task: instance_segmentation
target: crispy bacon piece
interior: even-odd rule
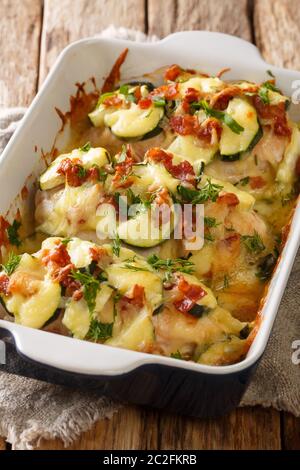
[[[4,293],[2,294],[7,295],[9,294],[9,281],[10,281],[8,276],[4,273],[0,275],[0,293]]]
[[[200,92],[197,90],[193,88],[188,88],[185,94],[184,98],[182,102],[182,107],[185,112],[188,113],[190,112],[190,105],[192,102],[196,102],[200,100]]]
[[[187,313],[196,303],[199,300],[204,297],[207,293],[201,286],[194,284],[190,284],[185,280],[183,276],[179,276],[177,286],[177,288],[180,294],[180,298],[173,303],[176,309],[183,313]]]
[[[152,104],[152,100],[149,98],[143,98],[145,99],[140,99],[138,103],[138,106],[142,109],[148,109]]]
[[[230,207],[233,207],[239,204],[239,200],[235,193],[225,193],[218,196],[217,203],[222,204],[224,204]]]
[[[193,183],[195,182],[196,175],[192,166],[189,162],[185,160],[176,165],[173,165],[173,155],[159,148],[153,148],[149,150],[147,154],[148,158],[158,163],[161,162],[169,173],[176,178],[182,181],[187,181]]]
[[[179,88],[178,83],[171,83],[173,84],[163,85],[155,89],[148,95],[151,96],[161,96],[165,98],[167,100],[171,100],[175,99],[178,95],[179,91]]]
[[[222,76],[224,74],[230,71],[232,69],[229,67],[225,67],[221,69],[216,76],[216,77],[220,79]]]
[[[265,186],[266,184],[265,180],[260,176],[253,176],[251,177],[249,182],[252,189],[259,189]]]
[[[268,119],[272,120],[274,129],[274,133],[279,136],[286,137],[290,138],[291,134],[291,130],[288,124],[286,111],[285,108],[285,103],[283,102],[276,105],[265,104],[258,95],[255,95],[252,100],[254,106],[257,112],[259,117],[263,119]]]
[[[167,80],[171,81],[175,81],[178,76],[182,73],[182,70],[178,65],[174,64],[173,65],[169,67],[166,71],[164,75],[164,79]]]
[[[106,107],[110,107],[111,106],[115,107],[119,107],[122,105],[123,101],[120,97],[116,96],[110,96],[106,98],[105,98],[102,104]]]
[[[144,286],[143,286],[136,284],[133,287],[131,292],[127,296],[123,296],[121,300],[121,302],[125,304],[126,306],[126,303],[134,306],[138,308],[142,308],[144,304],[145,300],[145,295]]]
[[[128,48],[126,48],[120,55],[113,66],[108,76],[105,80],[101,91],[103,93],[109,92],[113,90],[120,79],[120,69],[126,58],[128,53]]]
[[[127,146],[125,161],[118,163],[115,167],[115,174],[112,181],[115,187],[120,188],[126,188],[130,187],[133,183],[133,179],[129,176],[131,172],[132,167],[135,162],[135,161],[132,154],[130,146]]]
[[[67,181],[70,186],[77,187],[82,185],[85,179],[85,172],[83,178],[82,174],[82,170],[81,172],[82,167],[77,163],[68,158],[65,158],[60,164],[57,170],[57,173],[61,175],[65,176]]]
[[[215,119],[205,119],[204,123],[200,124],[197,117],[186,114],[184,115],[171,117],[170,121],[170,125],[174,132],[180,135],[193,135],[208,144],[212,142],[213,136],[214,130],[219,140],[222,132],[222,127],[219,121]]]

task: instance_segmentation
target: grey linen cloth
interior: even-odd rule
[[[31,449],[37,446],[41,439],[60,438],[66,446],[70,444],[83,432],[91,428],[98,420],[111,417],[113,413],[117,411],[120,405],[94,392],[74,390],[3,372],[0,372],[0,435],[5,436],[14,449]],[[300,417],[300,365],[292,361],[292,354],[297,359],[300,355],[292,347],[293,342],[300,340],[300,297],[299,290],[300,266],[300,258],[298,254],[273,330],[267,349],[247,390],[240,406],[250,406],[259,405],[287,411]],[[21,107],[12,109],[0,109],[0,152],[2,151],[16,127],[25,110]],[[146,38],[143,33],[131,31],[121,28],[110,27],[101,34],[106,37],[118,37],[139,40],[155,40],[155,38]]]

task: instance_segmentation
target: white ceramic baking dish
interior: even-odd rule
[[[300,209],[298,205],[293,218],[290,233],[261,311],[261,325],[247,356],[242,362],[222,367],[209,366],[95,344],[24,327],[0,319],[0,328],[12,336],[18,352],[24,357],[54,371],[46,377],[50,380],[55,380],[55,371],[62,377],[66,371],[67,382],[73,377],[95,379],[93,383],[100,382],[105,393],[124,399],[178,410],[197,415],[215,414],[236,405],[251,371],[264,352],[300,241]],[[292,81],[300,79],[300,72],[273,67],[265,62],[254,45],[232,36],[216,33],[195,31],[176,33],[156,43],[137,43],[126,41],[95,38],[81,40],[69,46],[63,51],[11,140],[0,158],[0,213],[5,214],[30,174],[37,171],[39,164],[35,146],[46,151],[50,149],[61,124],[54,107],[67,111],[69,107],[69,97],[76,91],[75,82],[83,82],[92,76],[98,78],[98,85],[108,72],[117,57],[126,46],[130,52],[122,69],[122,79],[139,76],[168,64],[177,63],[185,67],[196,68],[215,75],[222,67],[230,67],[231,71],[226,75],[227,79],[244,79],[260,82],[267,79],[266,70],[272,70],[277,79],[278,85],[286,95],[292,95]],[[193,388],[203,406],[198,407],[196,394],[192,400],[190,392],[186,392],[183,398],[185,406],[178,405],[178,401],[173,399],[180,387],[185,391],[184,383]],[[215,405],[211,406],[212,395],[216,396],[220,388],[227,399],[217,397]],[[149,385],[140,394],[136,391],[141,385],[139,378]],[[235,392],[237,382],[242,386]],[[147,382],[144,371],[149,371]],[[167,399],[161,400],[162,393]],[[119,384],[116,388],[110,384]]]

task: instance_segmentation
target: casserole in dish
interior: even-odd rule
[[[163,350],[163,357],[145,355],[144,352],[135,352],[113,349],[108,346],[96,345],[28,329],[22,326],[5,321],[1,321],[1,327],[11,332],[14,337],[18,350],[24,355],[43,364],[67,371],[90,376],[99,377],[98,383],[105,384],[106,393],[117,395],[120,398],[127,399],[159,406],[164,406],[169,404],[178,409],[178,398],[181,402],[180,410],[197,415],[202,414],[205,409],[208,414],[224,411],[231,405],[235,403],[243,388],[247,370],[255,364],[262,352],[273,320],[274,320],[276,307],[282,293],[283,285],[286,281],[291,262],[297,248],[298,239],[289,237],[283,251],[279,265],[272,280],[266,301],[262,309],[260,327],[246,358],[238,364],[227,365],[220,367],[212,366],[206,364],[229,364],[241,358],[244,354],[240,353],[236,358],[223,361],[224,357],[224,343],[226,344],[225,331],[228,339],[231,347],[236,341],[243,343],[253,327],[251,323],[252,318],[244,318],[245,322],[234,320],[230,313],[230,322],[236,323],[226,331],[224,327],[224,317],[221,321],[223,334],[212,341],[203,349],[190,351],[186,346],[175,342],[177,349],[169,344],[162,346],[162,341],[158,344]],[[73,77],[78,77],[78,81],[86,80],[90,76],[100,76],[99,64],[95,64],[93,60],[93,54],[97,55],[97,51],[101,50],[104,59],[103,74],[107,71],[107,64],[125,48],[126,42],[95,40],[85,40],[70,47],[64,54],[33,105],[22,127],[8,147],[2,157],[1,173],[4,184],[10,180],[12,174],[17,182],[14,190],[10,184],[2,201],[2,213],[6,212],[11,202],[21,189],[27,176],[34,171],[34,176],[38,175],[41,171],[37,164],[37,157],[33,150],[35,144],[39,150],[51,149],[52,142],[41,122],[48,122],[48,129],[53,130],[52,139],[57,132],[57,123],[53,110],[56,105],[61,109],[66,109],[65,98],[72,93],[72,85],[69,79],[69,75],[64,72],[64,66]],[[176,62],[185,67],[199,68],[199,62],[204,69],[213,75],[225,65],[233,68],[225,78],[231,80],[243,78],[254,82],[265,83],[263,91],[260,86],[261,99],[270,99],[280,100],[285,105],[286,97],[278,93],[271,82],[266,77],[266,71],[269,67],[262,61],[255,48],[242,41],[227,36],[209,33],[180,33],[154,45],[144,45],[134,44],[130,45],[130,53],[124,65],[124,74],[128,77],[135,75],[141,76],[152,64],[152,69],[156,69],[168,63]],[[254,224],[250,231],[238,231],[235,227],[246,210],[250,210],[253,205],[251,190],[261,189],[262,185],[258,188],[251,186],[252,181],[258,182],[258,176],[254,171],[252,175],[241,173],[242,177],[237,178],[237,173],[233,174],[234,180],[226,182],[230,189],[225,188],[218,179],[211,180],[220,174],[220,169],[212,167],[211,174],[203,176],[202,162],[209,163],[216,149],[206,148],[205,156],[188,163],[194,168],[190,175],[201,175],[200,187],[184,185],[176,183],[176,192],[185,197],[201,190],[209,185],[218,190],[218,200],[228,200],[228,194],[232,198],[230,206],[239,205],[242,212],[236,214],[234,225],[231,220],[227,228],[229,232],[238,232],[239,245],[241,241],[245,244],[243,249],[246,257],[251,252],[274,256],[275,245],[269,243],[267,230],[263,227],[261,232],[261,220],[257,221],[257,216],[253,213],[250,223]],[[219,144],[222,164],[221,174],[227,164],[227,169],[233,167],[235,161],[243,162],[243,156],[246,151],[250,152],[249,146],[255,140],[255,145],[259,145],[257,135],[261,132],[255,109],[250,105],[250,98],[242,99],[236,95],[230,97],[230,101],[226,103],[225,107],[215,107],[218,111],[218,116],[212,116],[212,110],[208,107],[207,96],[203,101],[198,98],[190,102],[198,105],[201,104],[201,110],[212,118],[209,122],[214,122],[217,127],[222,116],[224,126],[221,139]],[[118,138],[138,138],[147,135],[149,139],[154,137],[149,135],[157,126],[162,119],[163,110],[160,105],[156,106],[150,103],[151,111],[146,113],[142,130],[128,129],[125,125],[120,110],[114,110],[105,117],[105,123]],[[40,178],[40,199],[36,200],[44,207],[41,211],[37,205],[38,218],[43,231],[51,235],[73,236],[77,233],[65,233],[69,228],[67,223],[63,229],[55,223],[51,223],[51,216],[55,211],[51,205],[53,201],[50,196],[50,210],[46,213],[43,192],[51,192],[58,185],[62,184],[62,181],[53,183],[53,166]],[[42,326],[48,319],[49,313],[42,319],[41,323],[29,322],[24,298],[16,299],[16,296],[4,293],[3,299],[9,311],[15,314],[20,323],[38,327]],[[5,267],[10,282],[15,285],[22,282],[9,278],[19,273],[22,266],[25,270],[36,270],[28,266],[31,262],[37,263],[39,255],[33,257],[24,254],[15,267],[15,273],[10,270],[15,261],[10,258],[10,264]],[[169,143],[167,156],[179,156],[185,153],[186,144],[185,135],[176,126],[177,137]],[[297,73],[278,70],[271,68],[277,79],[277,86],[288,95],[291,82],[297,78]],[[67,306],[64,323],[73,334],[79,338],[84,337],[90,328],[90,322],[85,328],[85,334],[82,333],[82,323],[74,326],[70,318],[74,315],[74,311]],[[145,268],[144,259],[137,263],[136,259],[130,262],[132,272],[132,265],[136,271],[151,271],[153,279],[150,283],[149,293],[154,289],[154,278],[158,278],[152,261],[152,266]],[[51,285],[47,295],[49,295],[47,304],[52,313],[59,306],[60,298],[56,285]],[[181,285],[183,281],[195,290],[196,280],[189,278],[193,274],[188,272],[183,275],[177,265],[173,274],[178,281],[176,286]],[[185,302],[179,305],[176,297],[177,309],[187,316],[192,316],[192,309],[198,305],[196,310],[203,309],[202,302],[198,302],[198,298],[189,303],[189,309],[182,306],[187,304],[185,299],[178,299]],[[217,52],[213,61],[205,51],[204,43],[208,42],[213,48],[221,39],[223,45],[222,58]],[[135,398],[131,397],[130,390],[133,382],[135,386],[143,376],[149,392],[140,395],[135,391]],[[64,238],[62,240],[56,239],[48,239],[43,249],[49,249],[49,243],[56,243],[65,246],[70,256],[69,245],[78,243],[76,238],[71,240]],[[28,161],[26,158],[26,168],[19,169],[17,177],[13,165],[17,163],[15,155],[20,155],[20,144],[22,148],[22,154],[28,155]],[[101,125],[101,104],[94,110],[90,110],[90,118],[96,129]],[[178,259],[180,259],[181,267],[184,259],[186,266],[201,267],[201,260],[193,259],[197,254],[192,254],[191,258],[181,254]],[[190,41],[198,40],[201,46],[197,53],[190,53],[185,57],[188,48],[185,36]],[[282,194],[292,200],[295,199],[290,194],[294,182],[287,179],[283,181],[284,190]],[[112,345],[124,346],[124,335],[113,335],[109,333]],[[153,165],[157,164],[157,151],[146,155],[147,165],[152,165],[151,170],[153,175]],[[165,308],[156,321],[161,324],[155,332],[157,337],[164,328],[163,318],[166,313]],[[140,63],[132,67],[142,49],[146,58],[147,68]],[[216,308],[216,299],[212,296],[214,305],[205,305],[211,312],[203,317],[211,320]],[[191,76],[185,77],[180,83],[183,88],[186,82],[196,81],[198,75],[193,72],[188,72]],[[8,235],[12,237],[18,232],[18,222],[10,223]],[[251,65],[241,66],[243,54],[245,50],[249,51],[248,55],[251,59]],[[189,362],[175,360],[166,356],[170,355],[199,361],[202,365]],[[222,93],[222,80],[215,78],[214,87],[219,89],[213,91]],[[197,288],[204,290],[203,299],[209,300],[210,296],[208,287],[201,285]],[[297,137],[293,157],[293,162],[290,161],[290,168],[295,169],[297,153]],[[299,132],[295,125],[295,130],[291,130],[284,145],[285,153],[288,146],[288,141],[292,141],[291,134]],[[118,237],[131,244],[135,244],[123,235],[119,224],[118,229]],[[209,235],[218,237],[217,228],[209,224]],[[63,132],[56,141],[55,147],[62,148],[66,145],[59,142],[67,132]],[[207,395],[210,391],[216,395],[216,400],[209,400],[211,405],[207,404]],[[99,167],[105,164],[106,155],[104,150],[96,157],[103,160]],[[226,54],[226,47],[230,48],[233,44],[236,48],[236,54]],[[239,118],[239,109],[243,109],[240,115],[249,117],[249,123],[242,122]],[[219,394],[220,382],[225,386],[222,392],[224,402],[219,401]],[[161,305],[161,300],[157,298],[153,303],[152,312]],[[283,128],[285,123],[276,120],[283,138],[285,132]],[[36,128],[36,133],[28,134],[28,128],[41,125],[40,129]],[[256,269],[263,266],[263,262],[260,258],[259,264],[255,258],[253,262]],[[173,398],[175,391],[173,387],[180,387],[185,391],[183,396],[179,391]],[[228,305],[230,310],[232,309],[227,297],[223,295],[221,302]],[[230,275],[230,264],[222,270],[217,270],[218,274],[222,272],[224,282],[224,273],[227,269]],[[199,392],[205,401],[197,404],[196,396]],[[217,291],[219,279],[212,279],[213,288]],[[121,261],[126,261],[128,271],[128,260],[133,258],[130,253],[126,253],[126,258]],[[114,282],[111,276],[107,289],[115,288]],[[152,260],[161,262],[160,255],[152,254]],[[231,85],[234,89],[243,87],[246,82]],[[218,224],[214,210],[209,218]],[[78,63],[85,65],[83,77],[82,69],[76,68]],[[223,350],[219,359],[217,351],[221,344]],[[189,84],[186,91],[198,88]],[[180,166],[183,162],[179,159],[173,166]],[[148,166],[141,175],[141,179],[145,178]],[[252,93],[257,94],[257,90],[248,90],[249,97]],[[82,152],[89,153],[92,149],[85,147]],[[51,93],[58,85],[56,97]],[[203,331],[203,326],[198,318],[197,324]],[[297,209],[296,211],[293,224],[297,224]],[[290,260],[281,267],[283,258]],[[146,352],[147,349],[133,347],[131,348]],[[104,57],[109,52],[110,59],[106,62]],[[112,268],[109,268],[109,274],[116,269],[112,263]],[[143,325],[148,321],[147,315],[145,320],[141,316]],[[130,371],[130,377],[125,378],[124,374]],[[108,376],[114,376],[115,380],[108,380]],[[43,284],[43,289],[48,289],[49,285]],[[143,285],[147,302],[146,286]],[[59,174],[54,171],[54,180]],[[189,113],[194,120],[196,114]],[[270,122],[264,122],[263,126],[268,126]],[[74,250],[78,254],[79,244]],[[185,384],[189,384],[189,390],[185,389]],[[170,82],[177,81],[169,76]],[[185,322],[179,329],[186,328]],[[149,102],[149,97],[145,96],[144,100]],[[107,325],[113,323],[110,321],[104,321]],[[156,241],[162,242],[160,235]],[[117,257],[122,256],[122,248]],[[244,311],[248,310],[243,306],[240,310]],[[78,302],[87,301],[86,297]],[[47,343],[50,348],[47,355]],[[41,260],[46,253],[41,253]],[[130,106],[127,112],[133,111]],[[184,163],[188,156],[184,155]],[[23,180],[19,175],[23,172]],[[144,246],[135,242],[136,246]],[[218,253],[214,253],[214,257],[218,257]],[[257,331],[257,323],[253,331]],[[236,204],[232,203],[234,196]],[[137,329],[141,331],[140,323]],[[214,352],[209,352],[211,346]],[[129,156],[126,151],[125,159]],[[242,330],[245,337],[241,337]],[[119,386],[123,381],[125,385]],[[146,91],[151,95],[151,90]],[[230,138],[225,138],[228,133]],[[77,265],[78,268],[86,267]],[[39,348],[39,343],[44,346]],[[164,101],[160,95],[160,101]],[[26,187],[31,188],[30,183]],[[166,324],[170,324],[170,318]],[[51,349],[51,357],[48,356]],[[135,190],[134,196],[138,195]],[[90,169],[84,167],[85,171]],[[183,189],[178,190],[182,185]],[[181,116],[179,112],[177,118]],[[270,144],[274,144],[274,139]],[[189,198],[186,202],[191,202]],[[18,301],[22,308],[18,306]],[[228,395],[226,390],[228,385]],[[289,184],[290,188],[285,187]]]

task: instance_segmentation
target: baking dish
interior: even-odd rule
[[[23,367],[21,372],[49,380],[101,387],[102,392],[120,399],[161,407],[198,416],[211,415],[224,412],[237,404],[246,385],[247,380],[262,354],[267,342],[276,313],[299,243],[299,208],[296,208],[290,233],[261,311],[261,325],[246,359],[238,364],[221,367],[215,367],[177,361],[166,357],[150,356],[145,354],[98,345],[30,329],[1,320],[0,327],[11,335],[18,351],[24,358],[40,363],[40,368],[32,370],[32,366]],[[83,82],[90,76],[98,77],[105,74],[124,47],[129,47],[130,53],[123,69],[124,78],[143,74],[169,63],[177,62],[186,67],[199,68],[213,74],[225,66],[231,68],[228,79],[247,79],[253,81],[261,81],[265,78],[266,70],[271,68],[276,77],[279,87],[289,96],[292,92],[292,82],[300,77],[300,73],[274,68],[265,63],[254,46],[236,38],[216,33],[198,32],[186,32],[173,35],[155,44],[143,44],[97,39],[87,39],[69,46],[63,53],[29,110],[20,128],[1,157],[0,178],[3,189],[0,207],[0,212],[5,213],[16,196],[21,190],[28,175],[37,171],[38,159],[36,149],[50,150],[60,125],[54,109],[68,110],[68,97],[74,93],[74,82]],[[198,50],[192,49],[195,43]]]

